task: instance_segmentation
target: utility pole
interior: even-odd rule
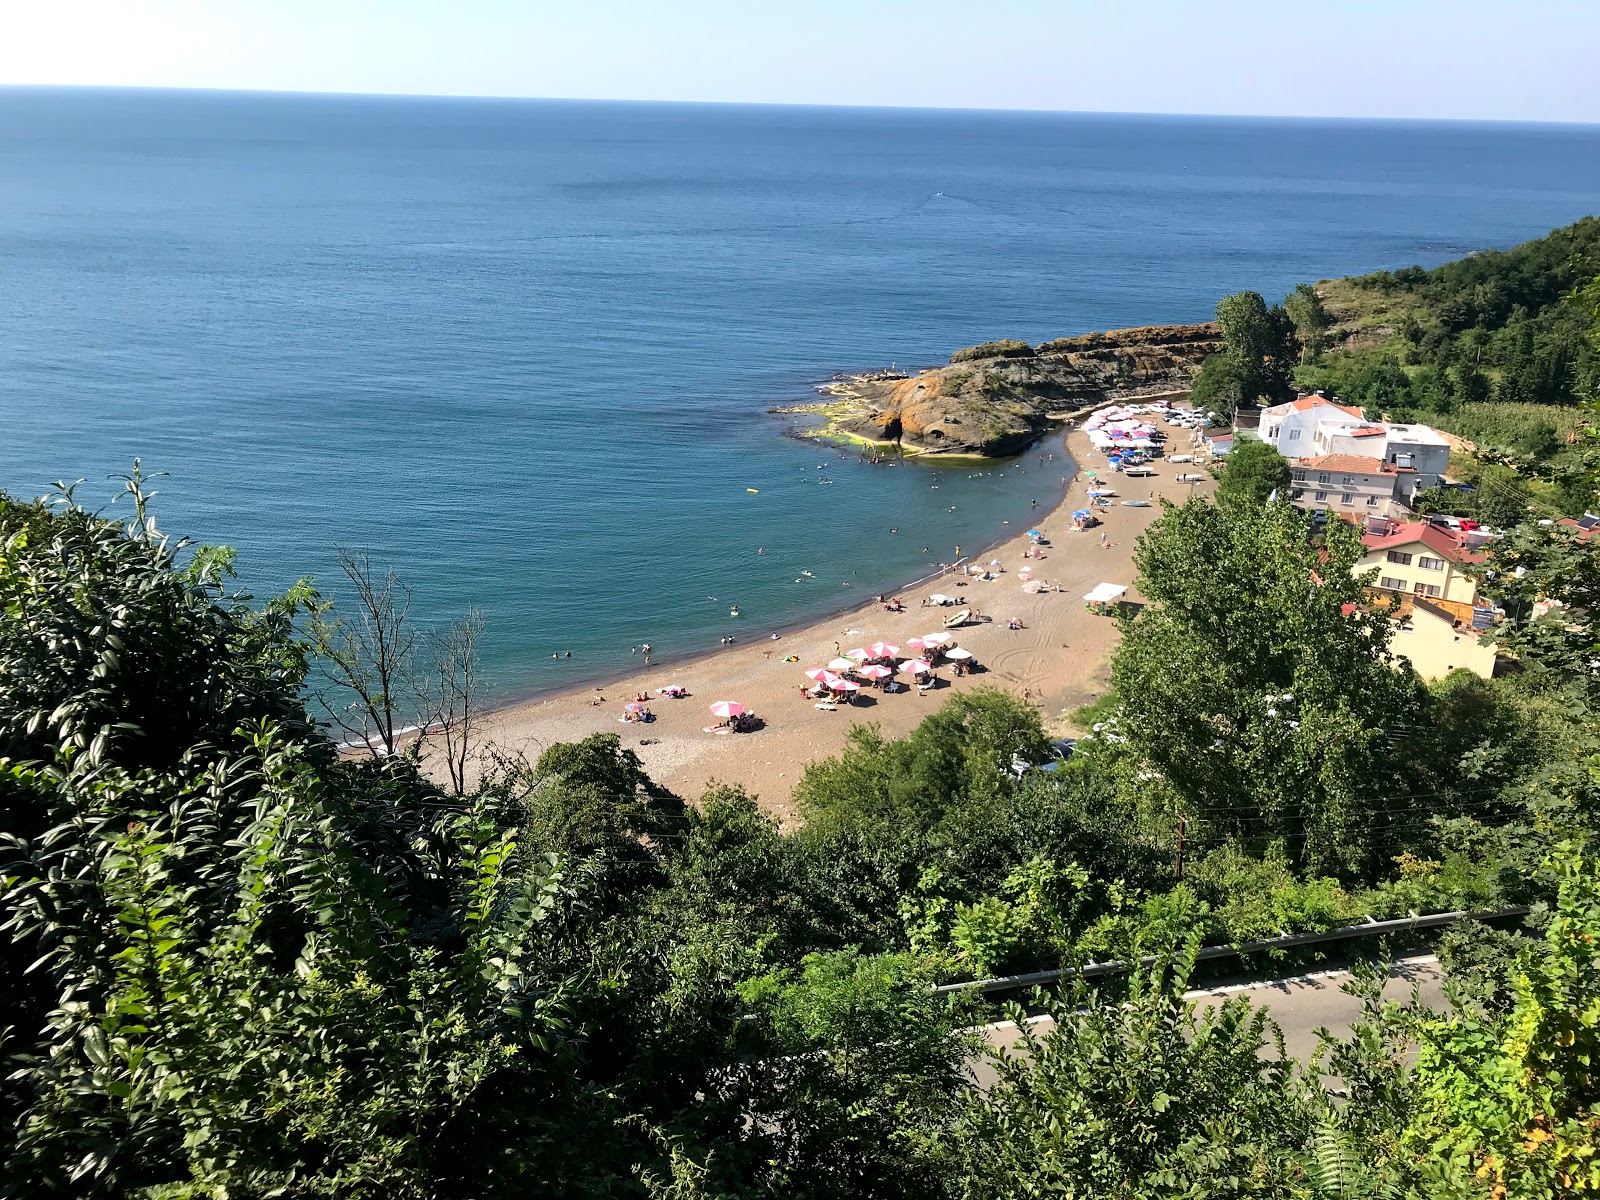
[[[1183,853],[1186,829],[1186,815],[1180,812],[1178,820],[1176,839],[1176,851],[1174,873],[1175,878],[1181,880],[1183,865]]]

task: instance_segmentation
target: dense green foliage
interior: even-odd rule
[[[1287,396],[1290,372],[1299,353],[1295,319],[1281,306],[1269,308],[1258,293],[1247,291],[1223,297],[1217,304],[1216,313],[1223,340],[1223,351],[1206,358],[1191,388],[1191,400],[1197,409],[1231,415],[1236,408],[1261,402],[1273,403]],[[1307,314],[1301,301],[1296,303],[1302,319],[1315,324],[1316,318]]]
[[[951,355],[951,363],[973,361],[1001,357],[1034,357],[1035,349],[1027,343],[1013,339],[1003,339],[984,343],[958,350]]]
[[[1594,1084],[1583,1071],[1598,1012],[1594,860],[1576,846],[1597,815],[1586,618],[1592,550],[1563,531],[1533,529],[1507,548],[1496,586],[1569,601],[1566,619],[1519,615],[1506,637],[1529,666],[1522,679],[1421,684],[1389,659],[1381,624],[1347,609],[1351,547],[1337,535],[1313,551],[1302,518],[1279,503],[1191,504],[1164,513],[1138,549],[1147,609],[1128,626],[1103,727],[1053,770],[1038,710],[994,690],[960,694],[901,741],[862,727],[841,755],[809,766],[796,792],[805,822],[786,833],[745,793],[716,788],[690,805],[652,781],[615,734],[549,748],[535,760],[491,758],[465,796],[430,781],[425,754],[340,757],[302,704],[314,647],[294,618],[329,612],[307,584],[261,606],[227,592],[228,555],[168,542],[154,529],[135,484],[136,519],[123,525],[72,506],[0,502],[0,780],[7,1013],[3,1195],[20,1197],[889,1196],[1336,1196],[1397,1187],[1443,1195],[1489,1194],[1482,1179],[1555,1195],[1589,1166]],[[1181,998],[1199,945],[1425,909],[1558,901],[1540,936],[1508,935],[1455,958],[1481,1006],[1434,1016],[1373,1007],[1371,1028],[1327,1050],[1351,1095],[1336,1103],[1317,1075],[1258,1054],[1276,1040],[1270,1020],[1238,1001],[1205,1015]],[[995,1061],[996,1087],[969,1087],[977,1010],[933,992],[932,982],[1144,954],[1157,964],[1122,987],[1043,998],[1060,1023],[1024,1057]],[[1394,1049],[1409,1037],[1426,1047],[1413,1070]]]
[[[1287,460],[1273,447],[1261,441],[1241,441],[1229,453],[1220,466],[1216,502],[1223,506],[1242,505],[1248,507],[1264,505],[1275,492],[1287,497],[1291,476],[1291,469]]]

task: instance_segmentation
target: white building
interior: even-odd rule
[[[1270,407],[1262,411],[1257,436],[1264,442],[1273,446],[1285,457],[1292,459],[1310,456],[1317,453],[1312,447],[1314,432],[1319,424],[1362,426],[1367,424],[1360,408],[1340,405],[1322,396],[1302,396],[1293,401]]]

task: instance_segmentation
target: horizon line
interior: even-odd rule
[[[746,108],[814,109],[853,111],[1058,116],[1149,117],[1153,118],[1368,123],[1536,126],[1600,130],[1600,120],[1586,121],[1543,118],[1405,116],[1357,116],[1334,114],[1183,112],[1145,110],[1048,108],[1015,108],[995,106],[906,105],[884,104],[836,104],[808,101],[790,101],[512,95],[446,92],[349,91],[322,89],[143,84],[19,83],[0,82],[0,91],[104,91],[397,100],[445,100],[512,103],[632,104]]]

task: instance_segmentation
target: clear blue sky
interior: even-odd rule
[[[1600,122],[1600,0],[1091,0],[466,0],[12,0],[0,39],[0,83],[124,85],[397,93],[1164,112],[1505,119]]]

